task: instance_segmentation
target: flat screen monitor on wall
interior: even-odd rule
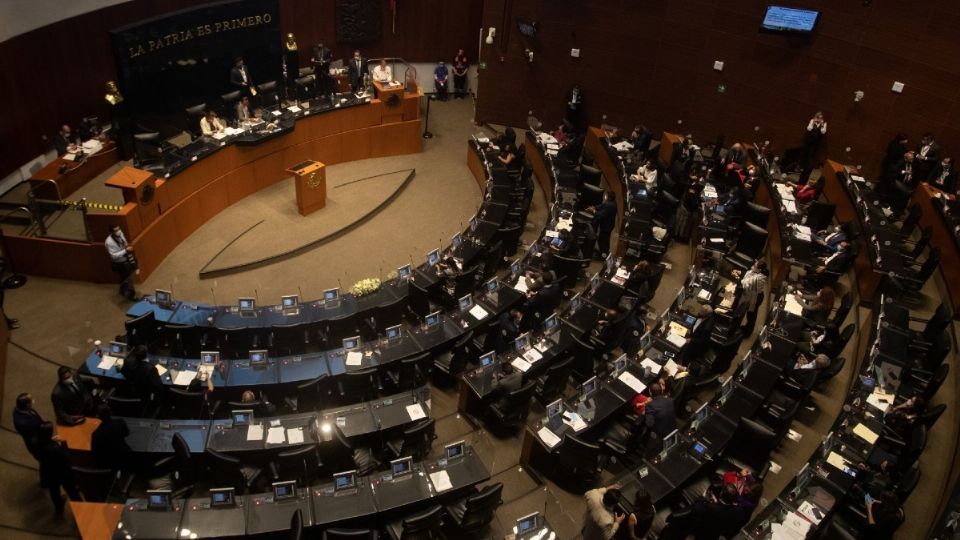
[[[766,32],[794,34],[808,34],[813,31],[819,19],[820,11],[773,5],[769,5],[766,10],[765,16],[761,25],[761,30]]]

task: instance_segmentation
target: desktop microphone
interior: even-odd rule
[[[301,289],[299,285],[298,284],[299,302],[302,302],[304,299],[304,297]]]
[[[338,286],[340,290],[341,295],[342,294],[344,290],[342,285],[338,277],[337,280]]]
[[[257,305],[261,304],[260,303],[258,295],[258,291],[255,287],[255,297]]]
[[[214,289],[215,288],[211,287],[211,292],[213,300],[213,305],[216,306],[218,305],[216,300],[215,295]]]

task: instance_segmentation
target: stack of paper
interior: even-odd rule
[[[302,426],[297,428],[291,428],[286,430],[286,438],[289,444],[302,444],[304,441],[304,434]]]
[[[436,492],[443,492],[452,488],[453,487],[448,473],[445,469],[431,473],[429,476],[431,482]]]
[[[678,348],[682,348],[686,344],[686,340],[681,336],[678,335],[671,331],[667,336],[666,340],[673,345]]]
[[[421,404],[416,402],[415,404],[407,405],[406,407],[406,411],[411,420],[414,421],[422,419],[426,417],[426,414]]]
[[[541,353],[545,353],[552,346],[552,342],[544,340],[539,342],[534,345],[534,348]]]
[[[880,436],[868,427],[864,424],[860,423],[853,428],[853,433],[870,444],[874,444]]]
[[[105,371],[111,369],[116,364],[117,360],[115,357],[104,355],[101,359],[97,366],[97,368]]]
[[[489,314],[484,308],[479,305],[475,305],[468,311],[474,318],[478,320],[482,320],[488,316]]]
[[[525,277],[521,276],[518,280],[518,282],[512,287],[516,290],[525,294],[528,290]]]
[[[667,230],[664,228],[653,226],[651,230],[654,237],[658,242],[663,240],[667,234]]]
[[[536,348],[532,348],[523,354],[523,358],[532,364],[542,359],[542,355]]]
[[[651,374],[655,375],[659,373],[662,368],[662,366],[649,358],[644,358],[641,362],[641,366],[645,368],[649,368]]]
[[[809,501],[803,501],[798,508],[799,513],[815,524],[819,524],[822,520],[824,516],[823,511],[818,508]]]
[[[628,152],[634,148],[632,144],[625,140],[617,143],[612,146],[618,151],[622,153],[624,152]]]
[[[675,334],[681,337],[686,337],[688,333],[688,329],[675,321],[671,321],[669,325],[670,331],[671,334]]]
[[[564,423],[576,432],[581,431],[587,427],[588,427],[586,423],[576,412],[569,411],[564,413]]]
[[[174,385],[188,386],[196,376],[198,372],[191,370],[184,370],[178,372],[173,380]]]
[[[847,462],[843,457],[835,452],[831,451],[826,460],[828,464],[842,471],[848,467]]]
[[[295,105],[287,107],[288,110],[293,113],[296,113],[301,111],[301,108],[298,106]]]
[[[646,385],[629,372],[625,371],[618,376],[618,380],[619,380],[628,386],[638,394],[643,392],[646,388]]]
[[[168,371],[166,367],[160,364],[155,364],[155,368],[159,375],[162,376]]]
[[[355,351],[351,351],[347,353],[346,362],[345,362],[347,366],[358,366],[362,364],[362,360],[363,356],[362,353]]]
[[[550,238],[557,238],[558,236],[558,232],[553,230],[546,230],[544,234],[545,234],[545,237]]]
[[[529,370],[531,366],[527,361],[521,358],[515,358],[511,363],[511,365],[520,371],[525,372]]]
[[[678,365],[672,358],[665,363],[663,367],[666,372],[672,375],[676,374],[678,370]]]
[[[802,305],[798,302],[794,295],[787,295],[785,299],[785,310],[788,312],[797,316],[801,316],[803,309]]]
[[[270,427],[267,432],[266,440],[267,444],[281,444],[285,443],[286,439],[286,435],[285,430],[281,425],[276,427]]]
[[[891,394],[887,394],[881,391],[876,391],[876,390],[867,397],[867,403],[881,411],[884,413],[894,400],[894,396]]]
[[[784,201],[784,207],[786,211],[792,214],[796,214],[797,212],[797,207],[794,201]]]
[[[537,433],[540,439],[550,448],[554,447],[561,442],[561,439],[556,435],[552,431],[546,427],[541,427]]]
[[[263,426],[259,424],[254,425],[249,425],[248,428],[246,438],[247,441],[259,441],[263,440],[264,433],[263,430]]]

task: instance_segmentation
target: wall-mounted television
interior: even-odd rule
[[[820,12],[816,10],[812,10],[774,5],[768,5],[760,30],[767,32],[795,34],[807,34],[811,33],[819,20]]]

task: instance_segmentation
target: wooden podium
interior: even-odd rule
[[[299,213],[304,216],[325,207],[326,193],[325,164],[317,161],[308,160],[288,168],[286,172],[293,174],[296,178],[296,198]]]
[[[160,212],[156,194],[156,178],[152,173],[129,166],[125,166],[104,182],[104,185],[121,189],[125,203],[136,203],[139,212],[141,225],[144,229],[159,216]]]
[[[391,123],[403,121],[403,108],[402,106],[405,88],[402,84],[396,85],[385,85],[378,81],[374,81],[374,86],[377,91],[377,99],[382,102],[382,110],[381,123]]]

